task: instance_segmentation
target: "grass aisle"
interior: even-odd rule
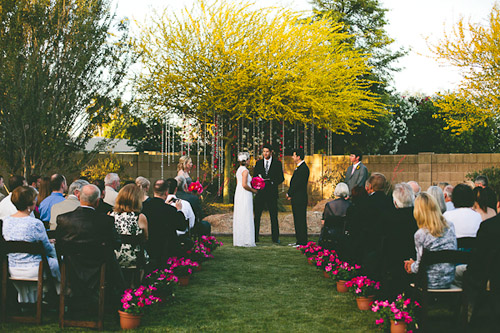
[[[297,332],[326,331],[335,332],[356,331],[361,332],[376,331],[374,313],[358,310],[352,294],[340,294],[336,292],[334,282],[323,277],[320,271],[307,264],[305,257],[292,247],[272,245],[269,238],[265,237],[257,248],[233,248],[231,237],[219,237],[226,244],[215,252],[215,258],[205,264],[202,271],[195,274],[189,286],[177,288],[175,303],[166,307],[162,306],[145,318],[143,330],[202,331],[240,331],[244,332],[257,331],[274,332],[278,331]],[[282,242],[290,242],[294,239],[283,238]]]

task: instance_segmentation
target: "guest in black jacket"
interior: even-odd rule
[[[384,281],[383,285],[384,291],[389,299],[393,299],[400,293],[407,288],[410,282],[409,277],[404,268],[404,261],[408,258],[416,258],[414,235],[418,228],[413,213],[413,209],[415,197],[411,186],[406,183],[400,183],[395,185],[392,195],[395,208],[396,208],[388,218],[385,227],[382,257],[383,257]]]
[[[97,186],[101,192],[101,196],[99,200],[99,204],[96,209],[97,213],[107,214],[111,213],[113,210],[113,206],[105,202],[104,203],[105,191],[105,184],[103,180],[94,180],[93,184]]]
[[[155,182],[154,187],[154,197],[144,202],[143,207],[143,214],[147,216],[148,224],[149,238],[147,243],[146,250],[150,257],[152,268],[158,268],[165,264],[168,258],[181,255],[179,240],[177,236],[176,230],[186,230],[188,224],[182,211],[182,204],[179,199],[175,204],[175,208],[165,202],[167,195],[168,186],[165,180],[160,179]]]
[[[106,271],[107,280],[112,283],[108,284],[115,288],[116,295],[123,291],[125,284],[113,250],[122,246],[114,226],[114,219],[108,215],[100,214],[96,212],[100,196],[100,191],[96,185],[87,185],[82,188],[80,196],[80,207],[71,212],[59,215],[57,219],[56,238],[56,247],[59,254],[68,253],[64,258],[67,264],[70,286],[74,296],[85,296],[89,289],[95,289],[99,278],[98,274],[101,264],[106,262],[107,266]]]
[[[307,229],[307,209],[308,199],[307,188],[309,176],[309,169],[304,160],[304,151],[301,149],[294,149],[292,157],[296,166],[295,170],[292,177],[287,195],[288,200],[291,200],[295,231],[297,243],[289,245],[306,245],[308,240]]]
[[[322,221],[323,228],[322,228],[319,242],[318,242],[321,247],[337,251],[338,256],[343,260],[345,255],[346,237],[345,239],[346,221],[346,216],[348,208],[351,204],[348,199],[349,193],[349,188],[346,183],[341,182],[336,185],[334,192],[335,199],[327,203],[323,212]]]

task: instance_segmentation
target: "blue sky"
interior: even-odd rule
[[[395,39],[395,45],[404,47],[410,50],[409,55],[399,61],[399,65],[403,69],[394,75],[394,85],[397,91],[411,94],[418,93],[431,95],[439,91],[452,90],[461,78],[452,67],[441,65],[432,58],[424,38],[428,37],[431,42],[439,40],[445,30],[449,32],[453,24],[457,22],[461,17],[477,22],[486,22],[495,0],[411,0],[380,0],[383,7],[388,9],[387,18],[389,23],[387,30],[390,36]],[[140,21],[144,20],[154,10],[162,10],[166,7],[174,11],[180,11],[183,7],[192,5],[193,0],[114,0],[119,15]],[[254,0],[255,4],[262,7],[280,5],[298,11],[312,10],[308,0]]]

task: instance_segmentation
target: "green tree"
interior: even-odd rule
[[[230,149],[236,122],[240,118],[273,120],[311,124],[337,132],[351,133],[360,125],[374,119],[385,112],[377,98],[369,89],[373,82],[366,78],[370,69],[363,54],[346,43],[349,36],[328,18],[302,21],[298,13],[276,8],[256,9],[245,3],[216,2],[211,5],[199,0],[192,10],[185,10],[182,15],[176,16],[166,11],[142,27],[142,33],[136,44],[145,72],[138,80],[138,89],[143,95],[143,102],[154,112],[177,112],[201,121],[206,119],[211,123],[216,115],[224,120],[225,149],[225,184],[229,183],[232,153]],[[223,191],[225,200],[229,200],[228,185]]]
[[[111,12],[108,0],[1,0],[0,5],[0,134],[0,157],[12,173],[21,172],[26,176],[35,173],[42,174],[54,169],[59,170],[65,167],[78,167],[72,160],[73,152],[81,150],[100,124],[108,121],[108,111],[116,105],[116,97],[133,57],[127,34],[127,21],[117,21]]]

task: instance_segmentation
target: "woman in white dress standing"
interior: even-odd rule
[[[257,190],[251,187],[251,178],[247,168],[250,157],[249,153],[243,152],[244,153],[239,153],[238,158],[240,165],[236,173],[237,183],[234,200],[233,227],[233,246],[251,247],[256,246],[255,241],[255,232],[253,210],[253,193],[257,193]]]

